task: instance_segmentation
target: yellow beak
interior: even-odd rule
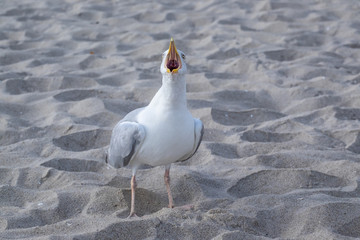
[[[181,67],[181,60],[176,48],[175,43],[173,38],[171,38],[169,48],[168,54],[166,60],[166,64],[167,72],[170,73],[176,73]]]

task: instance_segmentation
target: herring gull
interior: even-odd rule
[[[185,161],[195,154],[201,142],[204,130],[203,124],[200,120],[193,117],[187,108],[185,75],[187,71],[185,60],[185,54],[176,48],[174,40],[171,38],[169,49],[162,54],[162,62],[160,66],[160,71],[162,74],[162,85],[151,101],[148,106],[134,110],[126,115],[113,129],[109,148],[107,153],[106,162],[113,167],[118,168],[127,166],[132,169],[131,188],[131,207],[129,217],[136,216],[135,211],[135,204],[136,174],[138,167],[144,164],[154,166],[165,165],[165,170],[164,179],[169,201],[169,207],[173,209],[174,205],[170,187],[170,164],[176,162]]]

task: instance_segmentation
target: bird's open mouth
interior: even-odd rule
[[[181,69],[181,65],[182,66],[180,57],[176,49],[174,40],[171,38],[168,54],[167,53],[165,64],[166,64],[167,72],[170,73],[174,73],[178,72],[179,69]]]

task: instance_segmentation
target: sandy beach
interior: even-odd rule
[[[302,0],[156,1],[1,0],[0,15],[0,239],[72,240],[123,239],[202,239],[226,240],[247,239],[360,239],[360,2],[355,0]],[[111,169],[104,163],[105,153],[109,144],[112,128],[131,110],[147,105],[161,85],[160,63],[162,54],[168,47],[171,36],[175,39],[177,47],[187,54],[187,90],[188,106],[193,116],[201,119],[205,126],[205,134],[198,152],[186,162],[172,164],[171,183],[176,209],[167,209],[167,195],[163,179],[164,166],[138,170],[136,208],[139,218],[129,218],[131,169]]]

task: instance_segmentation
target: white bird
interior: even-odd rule
[[[160,68],[162,75],[162,85],[151,101],[148,106],[134,110],[126,115],[114,128],[112,132],[111,140],[107,155],[106,162],[113,167],[118,168],[128,166],[132,168],[131,189],[131,207],[129,217],[136,216],[135,211],[135,204],[136,174],[138,167],[144,164],[155,166],[166,165],[165,170],[164,179],[168,195],[169,203],[169,209],[174,207],[173,200],[170,188],[170,167],[171,163],[188,160],[196,152],[201,142],[204,130],[203,124],[199,119],[195,119],[187,109],[185,73],[186,75],[187,70],[184,53],[176,49],[174,40],[171,38],[169,49],[164,52],[162,56],[162,62]]]

